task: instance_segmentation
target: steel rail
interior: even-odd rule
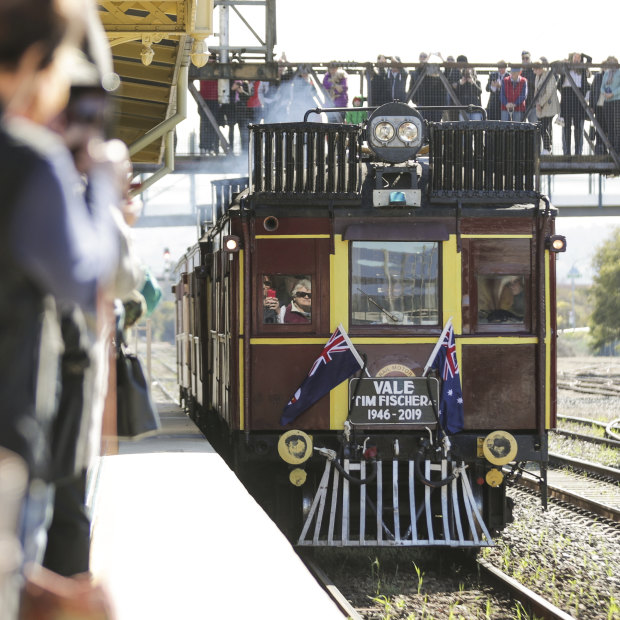
[[[587,511],[591,513],[605,518],[616,523],[620,523],[620,509],[589,499],[571,491],[548,483],[547,488],[548,497]],[[559,455],[554,455],[550,454],[549,456],[552,461],[556,459],[563,461],[577,468],[582,469],[590,468],[599,470],[596,475],[609,476],[607,472],[611,472],[611,477],[615,476],[619,476],[620,472],[611,468],[607,468],[583,461],[568,459]],[[541,483],[539,479],[531,478],[522,476],[515,483],[532,491],[539,491]],[[605,473],[600,473],[601,468],[605,470]]]
[[[574,416],[570,416],[561,414],[557,414],[557,419],[559,420],[587,425],[592,426],[597,426],[602,428],[606,428],[607,424],[606,422],[602,422],[595,420]]]
[[[620,449],[620,441],[617,440],[594,436],[556,428],[551,431],[556,435],[558,435],[573,439],[606,446],[612,448],[616,448]]]
[[[310,558],[299,555],[300,558],[316,580],[323,588],[347,618],[354,620],[363,620],[362,616],[358,612],[340,591],[322,569]]]
[[[549,452],[549,461],[564,466],[568,466],[599,476],[611,479],[615,482],[620,482],[620,469],[613,468],[576,458],[564,456],[559,454]]]
[[[499,584],[501,588],[509,590],[511,596],[520,602],[529,614],[529,617],[534,617],[546,620],[574,620],[574,617],[555,606],[544,598],[520,583],[516,580],[487,562],[486,560],[480,558],[476,560],[486,580]]]

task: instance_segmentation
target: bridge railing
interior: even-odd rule
[[[344,99],[337,87],[346,85],[348,106],[358,94],[364,105],[377,105],[396,99],[412,102],[420,106],[480,105],[486,108],[488,120],[527,120],[541,125],[541,147],[543,159],[551,155],[568,157],[562,163],[580,163],[591,172],[620,171],[620,118],[614,100],[605,99],[602,78],[610,64],[574,63],[559,61],[541,65],[541,75],[536,88],[535,64],[514,64],[501,67],[494,63],[401,63],[382,65],[367,63],[336,63],[337,67],[331,78],[325,81],[330,69],[325,63],[287,64],[279,80],[261,86],[260,100],[262,104],[255,107],[247,106],[259,82],[245,82],[245,94],[240,98],[234,93],[232,103],[204,102],[195,88],[191,89],[201,109],[203,128],[200,142],[201,152],[210,153],[246,152],[249,145],[248,123],[301,122],[305,110],[319,106],[341,105]],[[502,105],[500,84],[511,68],[519,69],[527,82],[528,96],[512,110]],[[470,119],[465,112],[428,110],[422,113],[428,121],[438,122]],[[211,136],[207,145],[206,133]]]

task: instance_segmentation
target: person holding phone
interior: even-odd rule
[[[280,305],[275,289],[273,287],[273,282],[269,276],[263,276],[263,323],[268,324],[273,324],[278,323],[278,313]]]

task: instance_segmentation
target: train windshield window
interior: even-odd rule
[[[352,243],[351,266],[351,321],[353,325],[379,324],[384,325],[437,325],[439,321],[438,305],[439,299],[438,264],[439,248],[438,242],[384,242],[356,241]]]
[[[478,294],[478,324],[488,323],[492,324],[503,323],[510,323],[523,324],[526,312],[526,300],[525,296],[526,284],[524,275],[505,275],[501,276],[478,276],[477,282]]]
[[[263,274],[261,280],[263,304],[263,324],[307,324],[312,322],[312,279],[310,275],[274,274]]]

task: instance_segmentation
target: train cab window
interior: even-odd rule
[[[508,275],[504,276],[479,276],[477,281],[478,297],[478,324],[499,323],[524,324],[526,305],[525,292],[526,288],[525,277],[521,275]]]
[[[527,238],[516,239],[465,239],[463,245],[463,333],[510,332],[529,332],[534,328],[532,311],[531,240]]]
[[[263,274],[261,280],[263,307],[263,324],[312,324],[312,276],[303,274]]]
[[[437,325],[439,321],[439,287],[438,274],[439,242],[388,242],[354,241],[351,245],[351,325]]]

